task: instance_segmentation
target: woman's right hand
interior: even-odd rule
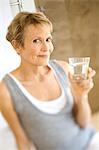
[[[35,146],[31,141],[30,144],[30,150],[37,150]]]
[[[83,100],[83,96],[84,98],[87,94],[88,96],[89,91],[93,88],[94,83],[93,82],[93,78],[96,72],[94,72],[96,71],[91,68],[90,67],[88,71],[88,75],[87,79],[77,79],[79,80],[74,79],[72,74],[71,73],[67,74],[69,75],[69,79],[71,87],[71,90],[74,97],[74,100],[81,99]]]
[[[37,150],[35,146],[32,142],[27,139],[27,137],[23,137],[22,139],[18,140],[17,141],[18,150]]]

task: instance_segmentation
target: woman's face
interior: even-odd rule
[[[26,27],[24,31],[24,46],[20,48],[20,52],[21,60],[31,64],[34,65],[46,65],[49,60],[50,56],[51,52],[52,54],[53,49],[52,38],[50,30],[50,27],[47,25],[41,25],[33,26],[35,25],[30,25]]]

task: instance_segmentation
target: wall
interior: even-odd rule
[[[51,58],[55,58],[64,60],[68,60],[68,57],[75,56],[90,56],[91,58],[91,64],[90,64],[96,71],[96,75],[94,78],[95,85],[92,91],[90,92],[89,97],[89,101],[91,105],[93,112],[99,110],[99,94],[98,90],[99,86],[99,60],[98,62],[99,56],[99,7],[99,0],[50,0],[44,0],[42,1],[38,0],[38,5],[36,2],[36,5],[42,8],[42,6],[45,13],[50,19],[53,23],[54,27],[54,34],[53,32],[55,50]]]
[[[11,8],[13,17],[14,16],[20,11],[30,11],[31,12],[36,11],[35,6],[34,0],[9,0],[9,1]]]
[[[28,0],[1,0],[0,3],[0,44],[1,42],[0,47],[0,81],[4,75],[8,72],[9,72],[17,67],[20,63],[20,59],[19,57],[13,49],[9,42],[6,40],[6,36],[7,28],[10,23],[10,22],[16,14],[20,11],[19,7],[19,3],[17,2],[22,2],[21,11],[30,11],[32,12],[36,10],[34,1],[32,0],[26,1]]]
[[[3,76],[8,72],[9,72],[17,67],[20,63],[20,59],[19,57],[13,49],[9,42],[7,41],[5,37],[6,35],[7,28],[9,24],[13,18],[13,16],[15,16],[19,11],[18,5],[13,5],[17,3],[18,0],[0,0],[0,80],[2,80]],[[33,0],[28,0],[30,1],[24,0],[23,1],[22,6],[22,10],[29,11],[33,11],[31,12],[35,11],[35,5]],[[7,125],[6,122],[2,117],[1,112],[0,115],[0,128],[4,128]],[[12,5],[10,4],[14,4]]]

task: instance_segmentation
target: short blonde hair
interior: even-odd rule
[[[12,41],[15,40],[16,40],[16,42],[22,46],[24,46],[24,28],[29,25],[33,24],[34,26],[39,25],[41,25],[46,24],[50,26],[51,33],[53,29],[52,24],[48,18],[41,12],[29,13],[31,12],[21,12],[17,14],[12,21],[8,28],[8,30],[6,35],[6,39],[12,44]]]

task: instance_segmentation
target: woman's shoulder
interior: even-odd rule
[[[10,94],[7,88],[5,83],[3,82],[5,81],[1,81],[0,84],[0,110],[4,109],[2,108],[6,106],[9,107],[11,104],[11,99]]]
[[[7,91],[7,88],[3,80],[0,82],[0,97],[3,96],[5,96]]]

